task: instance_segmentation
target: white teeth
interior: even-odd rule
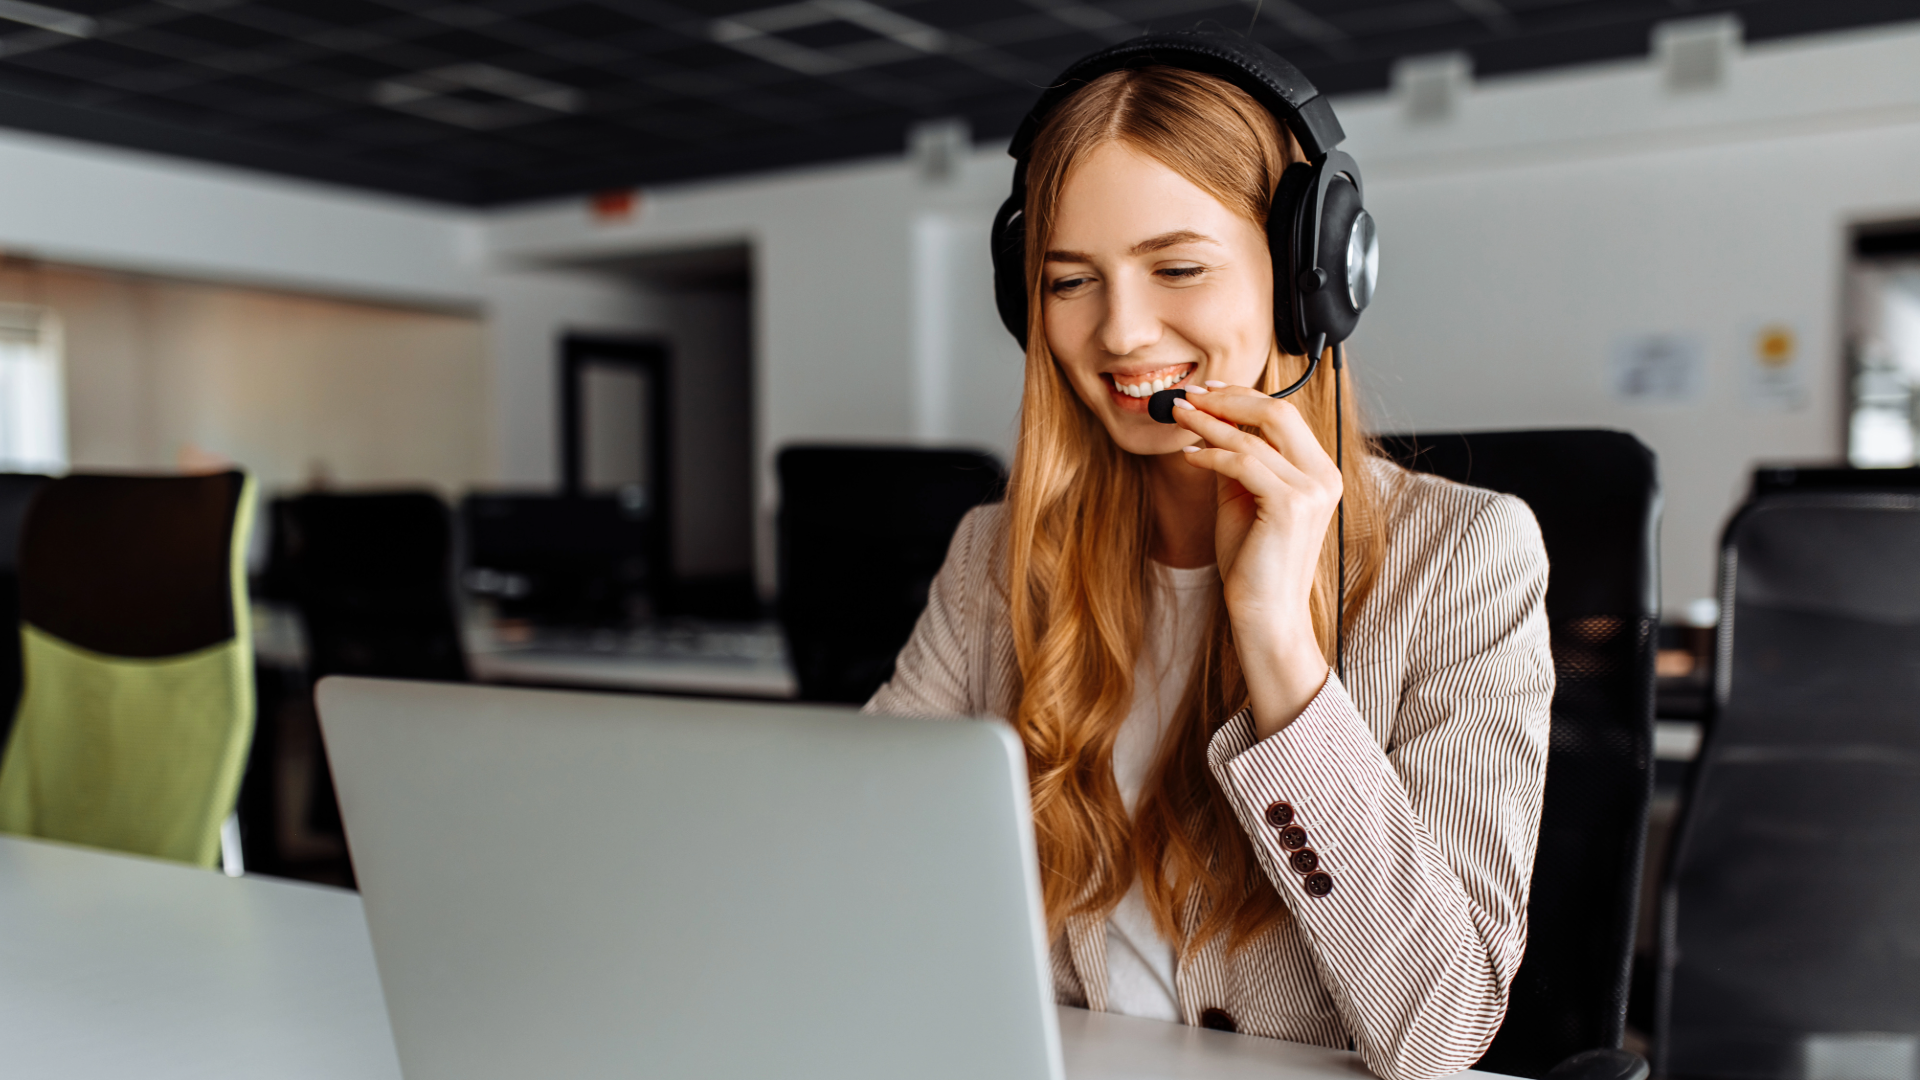
[[[1122,393],[1135,398],[1143,398],[1175,386],[1192,371],[1188,370],[1175,375],[1169,375],[1138,384],[1121,384],[1116,379],[1115,386]]]

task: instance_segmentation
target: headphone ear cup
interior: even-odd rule
[[[1318,268],[1323,272],[1323,287],[1304,296],[1306,322],[1312,334],[1326,333],[1328,344],[1344,341],[1355,330],[1360,314],[1349,291],[1347,266],[1350,238],[1356,222],[1363,213],[1359,191],[1346,175],[1329,177],[1319,222]]]
[[[1004,326],[1025,349],[1028,337],[1028,295],[1024,261],[1025,245],[1024,193],[1020,184],[1016,183],[1015,190],[1001,206],[994,219],[990,238],[996,307]]]
[[[1298,278],[1305,259],[1300,218],[1314,186],[1314,166],[1296,162],[1285,170],[1275,192],[1266,227],[1268,243],[1273,265],[1273,308],[1276,343],[1281,351],[1289,355],[1304,355],[1307,349],[1307,329],[1303,322],[1302,298],[1298,286]]]

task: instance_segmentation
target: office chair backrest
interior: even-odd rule
[[[1630,434],[1592,430],[1386,436],[1382,449],[1411,468],[1520,497],[1529,504],[1540,526],[1551,567],[1546,603],[1557,679],[1540,838],[1532,881],[1527,952],[1512,989],[1507,1019],[1478,1068],[1536,1078],[1577,1051],[1620,1046],[1624,1031],[1646,821],[1651,794],[1654,669],[1658,620],[1657,536],[1660,498],[1654,454]]]
[[[309,676],[314,679],[333,674],[459,681],[468,677],[453,594],[451,517],[447,506],[432,492],[383,492],[354,494],[311,494],[276,500],[270,514],[274,530],[270,560],[276,585],[298,607],[307,637]]]
[[[48,482],[33,500],[20,545],[20,602],[26,688],[0,773],[0,830],[213,866],[220,853],[220,827],[234,805],[254,721],[253,672],[244,560],[253,499],[245,473],[185,477],[71,476]]]
[[[780,614],[803,700],[862,703],[891,676],[895,658],[908,639],[962,516],[973,507],[1002,497],[1006,474],[992,456],[976,451],[908,448],[803,446],[784,449],[777,460],[782,493],[779,520]]]
[[[50,478],[44,475],[0,473],[0,752],[4,750],[13,722],[22,687],[22,667],[18,597],[18,557],[20,537],[27,511],[35,494]]]
[[[1920,492],[1775,494],[1751,501],[1733,518],[1723,537],[1715,712],[1696,764],[1663,891],[1657,1057],[1666,1076],[1834,1080],[1920,1076],[1920,662]]]

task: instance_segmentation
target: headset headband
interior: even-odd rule
[[[1056,106],[1086,84],[1109,72],[1144,64],[1162,63],[1168,66],[1218,77],[1246,91],[1286,125],[1310,161],[1318,160],[1344,139],[1344,133],[1324,95],[1292,64],[1256,41],[1221,32],[1185,31],[1143,35],[1088,56],[1070,67],[1037,101],[1016,132],[1009,149],[1010,155],[1024,163],[1044,122]]]

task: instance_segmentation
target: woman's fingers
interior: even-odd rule
[[[1277,476],[1290,481],[1305,482],[1308,478],[1268,439],[1215,416],[1209,399],[1219,396],[1219,391],[1205,395],[1200,406],[1177,403],[1174,412],[1175,421],[1215,446],[1256,456]]]
[[[1184,447],[1186,458],[1194,464],[1236,481],[1258,499],[1269,499],[1278,497],[1288,490],[1287,485],[1260,461],[1248,455],[1217,448],[1204,448]]]
[[[1245,387],[1221,387],[1192,400],[1195,413],[1203,412],[1233,425],[1258,428],[1264,441],[1276,448],[1289,464],[1306,477],[1312,477],[1323,483],[1337,483],[1338,468],[1292,402],[1273,398]]]

